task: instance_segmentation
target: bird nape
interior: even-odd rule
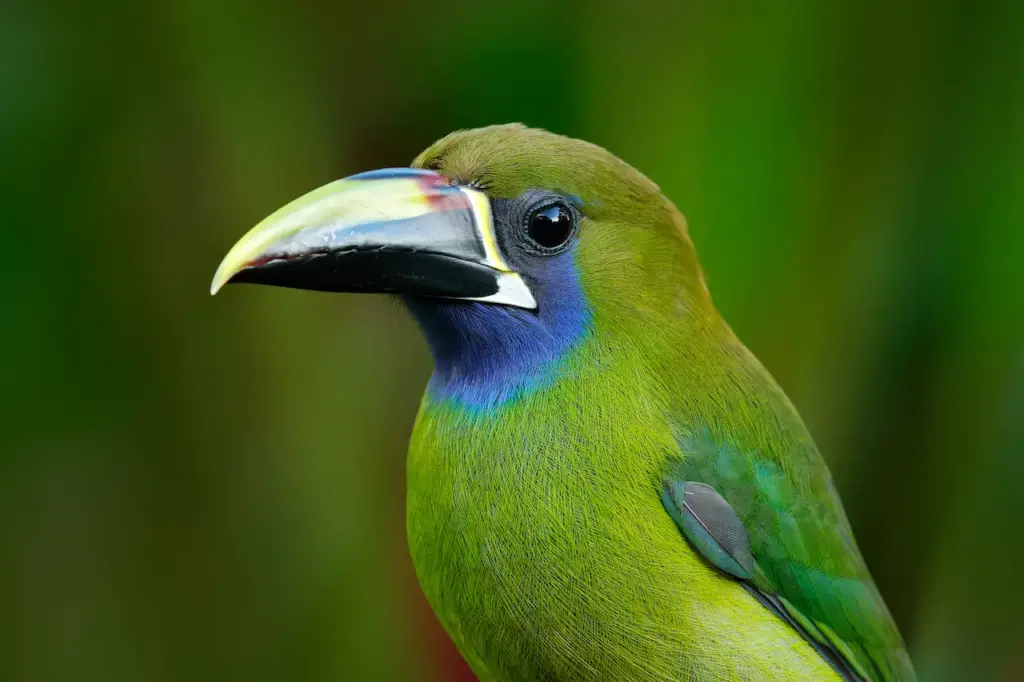
[[[410,168],[375,171],[333,182],[290,203],[256,226],[231,249],[213,278],[213,293],[227,283],[246,282],[328,291],[399,295],[422,329],[436,363],[415,424],[408,457],[407,530],[415,570],[434,611],[478,677],[485,682],[711,680],[915,680],[901,636],[863,561],[827,468],[791,403],[755,357],[739,342],[713,306],[683,217],[652,181],[599,146],[518,125],[505,125],[452,133],[419,155]]]

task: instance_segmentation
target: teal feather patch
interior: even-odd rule
[[[855,658],[847,645],[826,627],[820,627],[808,619],[786,599],[758,586],[767,586],[768,582],[765,575],[755,563],[746,529],[734,509],[716,490],[707,484],[691,481],[684,482],[670,479],[663,484],[662,503],[692,547],[712,564],[728,574],[744,582],[744,587],[767,608],[805,637],[824,659],[846,680],[853,682],[870,679],[855,662]]]
[[[827,471],[812,446],[791,445],[785,459],[802,463],[802,467],[784,468],[777,452],[740,446],[713,437],[707,428],[679,436],[682,457],[668,465],[665,487],[692,486],[696,480],[713,486],[746,530],[754,569],[746,579],[748,591],[805,637],[846,679],[887,680],[913,680],[914,674],[899,635],[853,541],[851,531]],[[672,514],[683,535],[705,556],[709,554],[694,537],[693,523]]]

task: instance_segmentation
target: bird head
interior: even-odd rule
[[[520,125],[503,125],[453,133],[421,153],[409,168],[372,171],[330,183],[291,202],[258,224],[232,248],[213,277],[212,294],[228,283],[253,283],[336,292],[390,293],[402,297],[425,332],[437,363],[433,385],[472,385],[475,379],[505,388],[487,393],[491,400],[500,399],[529,383],[588,337],[613,330],[627,334],[650,331],[652,320],[668,316],[686,317],[711,307],[684,219],[653,182],[599,146]]]

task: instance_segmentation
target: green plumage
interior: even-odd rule
[[[453,180],[482,187],[492,200],[515,197],[537,187],[580,198],[582,218],[574,259],[591,316],[579,339],[555,361],[545,364],[542,379],[510,398],[474,406],[443,394],[427,393],[412,438],[408,467],[408,534],[413,558],[422,586],[441,621],[483,682],[764,679],[777,680],[839,679],[820,650],[836,650],[856,673],[870,680],[913,680],[914,675],[899,634],[862,560],[826,467],[791,404],[757,360],[739,342],[711,304],[683,218],[650,181],[597,146],[517,126],[504,126],[450,135],[419,157],[414,165],[436,169]],[[787,612],[781,617],[734,577],[704,558],[708,551],[688,542],[662,502],[666,483],[705,482],[728,502],[747,531],[755,568],[749,586]]]

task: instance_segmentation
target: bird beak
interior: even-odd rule
[[[252,283],[333,292],[391,293],[488,302],[535,310],[537,303],[523,279],[506,264],[498,248],[489,200],[482,192],[452,184],[442,175],[424,170],[405,168],[370,171],[330,183],[289,203],[258,224],[237,242],[221,263],[211,283],[211,295],[229,283]]]

